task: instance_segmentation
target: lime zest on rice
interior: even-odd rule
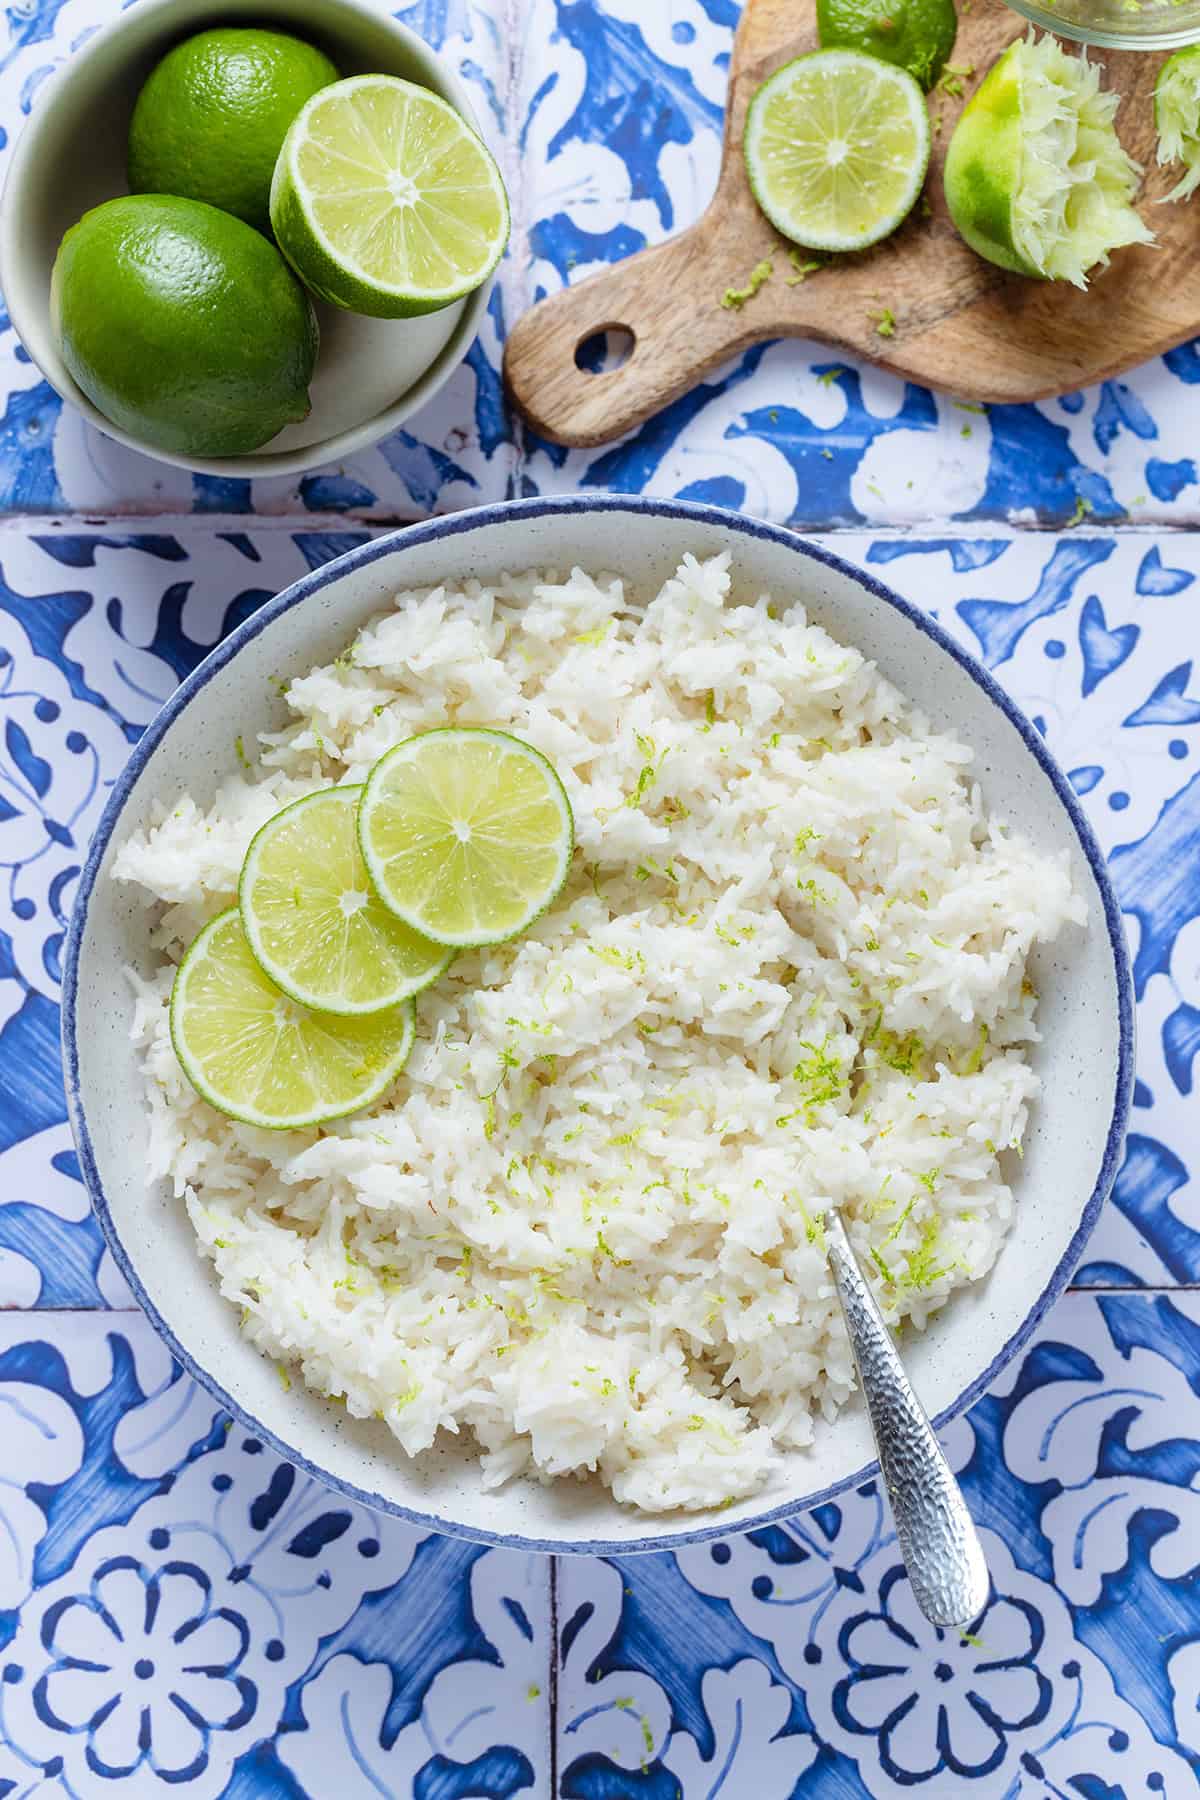
[[[407,593],[359,633],[352,667],[328,665],[290,684],[291,725],[264,742],[261,769],[232,777],[202,809],[186,796],[117,848],[114,872],[152,902],[157,973],[135,980],[134,1028],[144,1068],[151,1176],[172,1183],[248,1339],[267,1357],[362,1418],[380,1417],[403,1455],[421,1455],[450,1431],[477,1438],[486,1486],[521,1476],[594,1475],[623,1504],[652,1512],[716,1510],[754,1493],[849,1399],[848,1352],[824,1257],[827,1207],[844,1211],[891,1320],[916,1329],[994,1262],[1014,1205],[998,1147],[1020,1143],[1039,1084],[1027,1056],[1038,1003],[1026,980],[1030,950],[1085,915],[1067,865],[994,828],[959,739],[930,728],[865,658],[807,619],[803,594],[735,596],[728,556],[687,557],[659,592],[630,605],[612,577],[537,572]],[[212,908],[233,897],[248,844],[285,799],[312,791],[318,733],[326,776],[356,783],[389,744],[426,741],[448,720],[474,743],[481,714],[526,749],[525,769],[544,756],[569,786],[581,852],[528,933],[462,954],[420,998],[421,1029],[402,1080],[389,1087],[413,1007],[356,1018],[307,1013],[272,986],[251,955],[233,907],[207,926]],[[454,792],[438,787],[438,818],[457,816]]]

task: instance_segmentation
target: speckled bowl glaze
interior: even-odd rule
[[[167,49],[195,32],[220,25],[255,24],[291,31],[325,49],[343,75],[375,71],[404,77],[436,91],[472,124],[476,123],[466,91],[448,66],[414,32],[370,0],[139,0],[81,42],[40,94],[13,151],[0,208],[0,288],[18,336],[50,384],[97,428],[130,448],[196,472],[237,477],[295,475],[357,453],[393,430],[438,390],[462,360],[483,322],[492,282],[450,307],[413,320],[368,319],[316,302],[321,342],[308,416],[250,455],[193,458],[149,444],[106,419],[75,383],[60,353],[50,309],[50,275],[62,236],[88,209],[127,191],[125,160],[130,115],[143,82]]]
[[[82,874],[65,963],[63,1029],[69,1107],[85,1179],[117,1263],[171,1350],[220,1403],[283,1455],[348,1495],[433,1529],[531,1549],[620,1553],[661,1549],[766,1524],[862,1481],[873,1469],[869,1425],[860,1404],[818,1431],[812,1450],[787,1456],[769,1488],[722,1513],[649,1517],[621,1508],[599,1483],[519,1481],[485,1494],[469,1446],[450,1442],[412,1462],[379,1422],[359,1423],[295,1383],[285,1392],[274,1367],[240,1336],[234,1309],[221,1299],[181,1206],[146,1178],[142,1083],[129,1037],[132,1002],[121,968],[152,969],[142,908],[108,877],[116,845],[186,787],[202,805],[235,770],[237,737],[284,721],[274,682],[332,658],[397,590],[539,566],[617,569],[635,597],[650,597],[685,552],[733,551],[736,594],[800,595],[817,621],[866,652],[941,728],[952,727],[976,750],[976,772],[991,807],[1018,824],[1043,851],[1067,850],[1091,920],[1035,959],[1043,1040],[1033,1055],[1043,1083],[1018,1180],[1016,1221],[992,1275],[956,1299],[905,1347],[910,1374],[930,1413],[944,1421],[966,1408],[1018,1351],[1067,1282],[1115,1173],[1127,1113],[1132,1069],[1132,1011],[1126,944],[1100,852],[1071,790],[1035,731],[992,679],[935,624],[871,578],[786,530],[707,507],[667,501],[573,496],[507,503],[421,524],[357,548],[293,585],[234,631],[180,687],[145,733],[111,796]]]

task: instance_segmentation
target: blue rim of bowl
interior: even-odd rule
[[[1117,989],[1117,1065],[1112,1114],[1098,1176],[1073,1235],[1044,1289],[998,1354],[933,1421],[940,1427],[970,1407],[1030,1338],[1069,1282],[1116,1175],[1130,1107],[1134,1060],[1134,1016],[1130,962],[1119,910],[1102,852],[1074,792],[1035,728],[987,670],[932,619],[857,566],[786,529],[706,504],[644,497],[571,494],[498,503],[412,525],[350,550],[297,581],[240,624],[183,680],[142,734],[110,795],[82,868],[66,946],[62,987],[62,1042],[68,1111],[87,1191],[114,1260],[148,1318],[182,1367],[248,1430],[291,1464],[349,1498],[428,1530],[483,1544],[531,1552],[617,1556],[673,1550],[755,1530],[812,1509],[879,1474],[876,1460],[824,1488],[756,1515],[642,1539],[557,1540],[486,1531],[407,1507],[323,1470],[248,1412],[189,1354],[151,1301],[122,1243],[105,1198],[81,1100],[76,1025],[80,947],[101,862],[131,791],[176,718],[237,653],[276,619],[346,574],[411,546],[450,539],[485,526],[585,511],[627,513],[694,522],[739,536],[768,541],[850,578],[897,612],[956,662],[1012,724],[1049,782],[1069,818],[1102,900]]]

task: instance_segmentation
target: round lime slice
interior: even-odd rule
[[[292,1129],[324,1122],[367,1107],[388,1090],[407,1059],[415,1030],[412,1000],[364,1018],[337,1018],[303,1009],[268,980],[249,949],[236,906],[219,915],[198,934],[177,971],[171,998],[170,1025],[174,1048],[185,1074],[202,1098],[222,1112],[246,1124],[272,1129]]]
[[[381,904],[373,890],[359,847],[356,823],[361,786],[338,786],[307,796],[283,809],[262,827],[249,846],[239,885],[239,907],[248,945],[264,971],[286,994],[306,1007],[341,1015],[368,1014],[393,1006],[431,984],[448,966],[454,953],[412,931]]]
[[[461,947],[496,943],[517,935],[545,910],[563,886],[574,849],[573,819],[565,791],[550,763],[527,743],[502,732],[480,728],[445,728],[410,738],[385,755],[369,775],[359,810],[359,835],[366,866],[383,903],[410,927],[439,944]]]
[[[437,310],[475,291],[495,269],[509,238],[509,210],[504,185],[495,161],[473,128],[443,98],[416,84],[388,75],[354,76],[325,88],[306,104],[291,125],[276,164],[270,203],[271,222],[278,245],[304,283],[321,298],[348,311],[383,317],[406,317]]]
[[[929,160],[931,132],[924,96],[916,80],[905,70],[853,49],[830,49],[804,55],[783,66],[758,89],[750,102],[744,136],[744,156],[756,201],[778,231],[801,246],[834,252],[853,251],[874,244],[895,230],[911,210],[921,190]]]

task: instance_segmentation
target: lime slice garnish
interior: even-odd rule
[[[474,291],[494,271],[509,238],[509,211],[504,185],[495,161],[473,128],[440,95],[391,75],[355,76],[327,87],[306,104],[290,127],[276,166],[269,208],[278,245],[308,288],[329,302],[350,311],[384,317],[403,317],[434,311]]]
[[[343,1015],[375,1013],[415,994],[443,973],[454,953],[411,930],[381,904],[373,890],[359,847],[356,823],[361,786],[340,786],[302,798],[275,815],[259,830],[248,850],[238,888],[243,929],[251,950],[268,977],[292,998],[307,1007]]]
[[[975,252],[1002,267],[1025,275],[1067,280],[1084,288],[1088,271],[1125,244],[1153,242],[1153,235],[1132,206],[1142,172],[1119,143],[1113,123],[1120,96],[1100,89],[1100,66],[1065,52],[1052,37],[1017,39],[997,60],[962,113],[947,152],[944,174],[946,201],[957,229]]]
[[[914,205],[924,180],[930,152],[930,127],[924,97],[917,82],[906,71],[854,50],[825,50],[790,61],[758,89],[749,105],[744,138],[744,152],[751,186],[759,206],[782,234],[805,247],[837,252],[857,250],[877,242],[896,229]]]
[[[1171,54],[1160,71],[1155,88],[1155,119],[1157,135],[1157,161],[1161,165],[1180,160],[1185,166],[1185,175],[1164,199],[1181,200],[1190,196],[1200,184],[1200,45],[1190,45]]]
[[[480,728],[445,728],[410,738],[381,758],[368,779],[359,809],[359,832],[365,862],[380,898],[400,919],[435,942],[458,947],[497,943],[521,932],[550,904],[563,885],[574,848],[573,818],[566,794],[553,768],[537,750],[506,733]]]
[[[412,1000],[364,1018],[339,1018],[303,1009],[268,980],[247,945],[236,906],[219,915],[198,934],[177,971],[171,998],[170,1027],[176,1054],[187,1078],[208,1103],[243,1123],[273,1129],[307,1127],[359,1110],[387,1091],[407,1059],[415,1030]]]

